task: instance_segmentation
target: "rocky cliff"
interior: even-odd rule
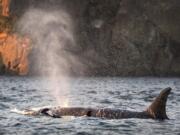
[[[29,69],[29,66],[28,61],[29,63],[28,55],[30,51],[30,42],[29,38],[21,36],[17,33],[14,30],[14,25],[15,21],[13,16],[9,16],[9,0],[1,0],[0,3],[0,9],[1,13],[0,18],[0,74],[13,75],[25,75],[27,74]]]
[[[30,50],[29,43],[29,39],[27,38],[18,37],[18,35],[17,34],[13,34],[1,33],[0,36],[0,68],[1,74],[19,75],[26,75],[28,72],[29,67],[28,62],[28,55]]]
[[[17,15],[19,18],[28,8],[33,8],[53,10],[61,8],[71,15],[75,28],[75,32],[76,46],[72,49],[74,54],[85,67],[86,69],[85,75],[107,75],[140,76],[148,75],[163,76],[179,76],[180,74],[180,31],[180,15],[178,14],[180,10],[180,0],[111,0],[39,0],[12,0],[10,6],[10,11],[12,15]]]
[[[170,0],[112,0],[92,0],[90,1],[82,2],[79,6],[77,0],[74,4],[76,7],[73,15],[80,19],[77,22],[79,42],[82,49],[82,54],[84,57],[84,61],[89,67],[94,74],[107,75],[122,75],[129,76],[127,75],[138,76],[148,75],[163,76],[180,75],[180,54],[179,56],[180,46],[179,41],[180,29],[179,25],[180,21],[180,15],[178,15],[180,8],[180,1],[176,0],[168,1]],[[92,61],[92,64],[88,64],[88,61]],[[72,5],[71,9],[73,9]]]

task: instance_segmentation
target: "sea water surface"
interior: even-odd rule
[[[74,78],[70,79],[70,89],[64,96],[68,98],[70,106],[95,107],[101,107],[125,109],[135,111],[140,111],[145,109],[159,93],[161,89],[168,87],[172,87],[172,91],[168,99],[167,106],[167,113],[170,119],[170,120],[161,121],[149,119],[129,119],[109,120],[100,118],[84,117],[57,118],[53,118],[44,116],[27,116],[12,112],[13,108],[21,109],[35,107],[40,107],[50,105],[56,105],[56,100],[50,93],[51,90],[42,85],[49,80],[36,77],[0,77],[0,135],[12,134],[23,135],[42,135],[46,134],[51,135],[57,134],[60,135],[64,134],[73,135],[117,135],[121,134],[130,135],[139,135],[143,134],[148,135],[156,134],[171,135],[180,135],[180,79],[178,78],[137,78],[99,77],[95,78]]]

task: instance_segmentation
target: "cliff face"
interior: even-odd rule
[[[27,38],[18,35],[17,33],[13,32],[13,22],[14,24],[13,17],[11,16],[9,16],[9,7],[10,1],[8,0],[1,0],[0,3],[0,9],[1,13],[0,18],[0,74],[17,75],[25,75],[27,74],[29,69],[28,61],[28,56],[30,49],[29,44],[30,46],[30,40],[26,37]]]
[[[178,25],[180,21],[179,18],[180,16],[178,15],[179,9],[177,5],[179,5],[179,1],[174,0],[170,2],[169,0],[161,1],[163,0],[153,1],[154,0],[146,1],[141,0],[139,1],[126,0],[128,1],[122,1],[121,6],[116,17],[116,21],[113,27],[112,32],[112,40],[111,44],[114,54],[111,55],[113,60],[111,64],[117,65],[117,70],[121,73],[126,75],[130,74],[134,75],[179,75],[180,71],[180,66],[178,61],[180,60],[180,55],[178,55],[179,47],[179,29]],[[176,14],[178,16],[173,16]]]
[[[26,75],[28,72],[29,67],[28,62],[28,56],[30,48],[29,47],[29,39],[25,38],[19,37],[15,34],[0,33],[0,60],[1,66],[0,64],[1,74],[5,74]]]
[[[45,9],[58,9],[60,8],[68,12],[72,17],[75,28],[75,37],[77,45],[74,52],[77,57],[86,68],[86,74],[91,75],[134,75],[156,75],[161,76],[176,75],[180,75],[180,32],[180,15],[178,14],[180,11],[180,0],[112,0],[46,0],[13,0],[10,5],[11,14],[15,14],[21,16],[25,10],[31,7]]]
[[[74,9],[78,14],[73,15],[80,19],[77,23],[79,42],[82,48],[82,54],[84,57],[84,62],[88,65],[87,61],[91,60],[93,64],[89,64],[89,69],[93,74],[108,75],[156,75],[161,76],[176,75],[180,75],[180,54],[178,53],[180,50],[180,29],[179,25],[180,21],[180,15],[178,14],[180,11],[180,1],[176,0],[168,1],[170,0],[112,0],[93,0],[82,3]],[[88,51],[90,50],[94,53],[93,55]]]
[[[86,1],[78,0],[78,1],[64,2],[65,7],[72,15],[75,19],[78,34],[77,35],[78,43],[81,49],[81,57],[85,58],[81,60],[89,67],[90,74],[109,75],[141,75],[155,75],[159,76],[180,75],[180,54],[178,53],[180,50],[180,25],[179,27],[180,19],[180,15],[178,14],[180,11],[180,1],[176,0],[127,0],[90,0]]]

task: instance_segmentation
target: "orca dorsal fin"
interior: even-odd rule
[[[169,93],[170,95],[171,88],[169,87],[164,89],[163,89],[158,96],[147,109],[146,111],[152,118],[156,119],[165,120],[163,119],[168,119],[167,115],[166,114],[166,103]]]

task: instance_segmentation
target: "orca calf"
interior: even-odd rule
[[[92,108],[74,107],[56,107],[44,108],[37,110],[39,111],[26,110],[28,115],[28,111],[30,115],[36,115],[40,114],[50,116],[56,118],[60,118],[63,116],[78,116],[97,117],[111,119],[118,119],[135,118],[148,119],[148,118],[161,120],[168,119],[167,115],[166,114],[166,103],[169,93],[170,95],[171,88],[169,87],[164,89],[160,92],[160,93],[152,103],[146,110],[140,112],[136,112],[125,110],[116,109],[104,108]]]

